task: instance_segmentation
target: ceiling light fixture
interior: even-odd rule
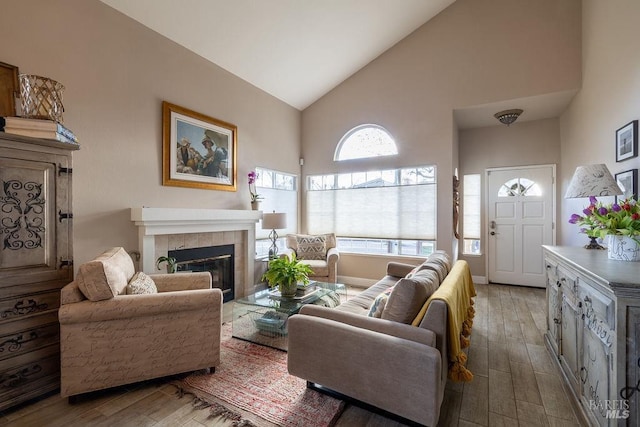
[[[497,119],[502,123],[508,126],[516,121],[521,114],[523,113],[523,109],[511,109],[496,113],[494,116]]]

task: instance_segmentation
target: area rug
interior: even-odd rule
[[[223,337],[221,345],[221,364],[213,374],[193,374],[176,382],[180,392],[194,395],[199,406],[210,405],[212,416],[223,416],[233,421],[233,425],[246,426],[256,426],[271,425],[294,427],[298,426],[323,427],[332,426],[340,415],[344,407],[344,402],[306,388],[306,381],[288,374],[287,369],[287,353],[282,351],[232,338],[230,325],[224,324],[223,329]]]

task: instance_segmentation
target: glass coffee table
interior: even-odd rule
[[[329,307],[334,307],[345,301],[348,295],[345,284],[340,284],[312,281],[306,289],[299,289],[296,297],[281,297],[277,290],[265,289],[243,298],[234,301],[232,313],[232,337],[282,350],[287,350],[287,321],[289,317],[299,312],[302,306],[309,304],[314,304]]]

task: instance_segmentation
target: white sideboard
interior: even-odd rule
[[[547,287],[547,322],[546,343],[558,362],[574,398],[583,415],[592,426],[640,426],[640,263],[609,260],[606,251],[585,249],[581,247],[544,246]]]

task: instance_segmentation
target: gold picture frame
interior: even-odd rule
[[[16,100],[19,96],[19,71],[18,67],[6,63],[0,62],[0,117],[12,116],[16,116]]]
[[[163,112],[163,185],[226,191],[237,191],[237,126],[176,105],[163,100],[162,108]]]

